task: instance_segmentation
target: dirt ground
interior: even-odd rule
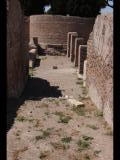
[[[7,121],[8,125],[7,136],[7,160],[73,160],[113,160],[113,139],[112,132],[103,118],[103,114],[99,111],[96,108],[87,95],[87,91],[85,87],[83,87],[83,83],[82,79],[77,79],[76,69],[66,56],[44,56],[41,57],[40,66],[34,69],[34,71],[30,71],[31,77],[29,80],[24,92],[20,99],[14,100],[13,99],[8,101],[7,114]],[[68,98],[72,98],[80,101],[85,104],[82,106],[76,106],[70,103]]]

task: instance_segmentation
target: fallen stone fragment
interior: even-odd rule
[[[80,107],[84,107],[84,103],[81,102],[74,99],[68,99],[68,101],[70,104],[78,107],[79,106]]]
[[[58,69],[58,67],[57,66],[53,66],[53,69]]]

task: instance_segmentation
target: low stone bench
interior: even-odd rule
[[[75,54],[74,64],[76,68],[78,65],[78,55],[79,45],[84,45],[84,39],[82,38],[76,38],[75,41],[74,56]]]
[[[36,60],[37,53],[37,49],[31,49],[29,52],[29,67],[32,67],[33,68],[35,64]]]
[[[71,34],[70,47],[70,58],[71,62],[74,62],[75,55],[74,54],[75,44],[75,40],[78,36],[78,33],[76,32],[72,33]]]
[[[84,62],[86,60],[87,54],[87,45],[81,45],[79,46],[78,57],[78,70],[79,74],[83,74]]]

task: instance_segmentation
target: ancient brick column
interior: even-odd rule
[[[78,36],[78,33],[76,31],[75,33],[71,33],[71,37],[70,46],[70,58],[71,62],[74,62],[74,57],[75,57],[74,53],[75,45],[75,40]]]
[[[79,74],[83,74],[84,60],[86,59],[87,55],[87,45],[80,45],[79,48],[78,62],[78,68]]]
[[[67,35],[67,56],[70,57],[70,48],[71,38],[71,34],[77,33],[75,32],[68,32]]]
[[[78,65],[78,53],[79,45],[83,45],[84,43],[84,39],[82,38],[76,38],[75,41],[75,47],[74,52],[75,58],[74,63],[76,68]]]

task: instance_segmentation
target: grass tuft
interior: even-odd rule
[[[60,140],[64,143],[70,143],[72,139],[72,137],[65,137]]]
[[[78,107],[73,106],[72,111],[76,112],[79,116],[85,116],[85,111],[83,107],[76,106]]]

